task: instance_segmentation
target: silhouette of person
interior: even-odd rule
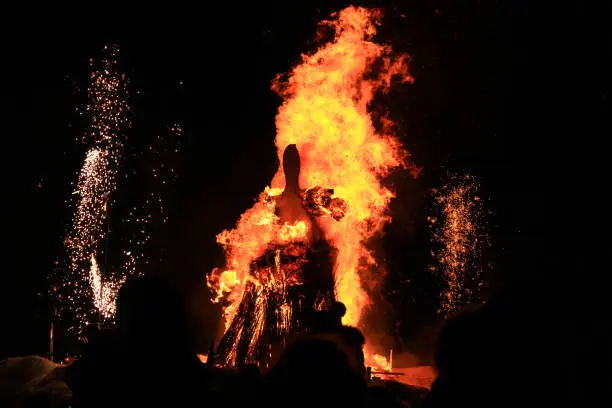
[[[354,370],[347,355],[340,344],[333,340],[314,337],[306,335],[297,339],[287,347],[280,360],[265,376],[265,387],[264,392],[271,396],[267,404],[276,407],[290,406],[305,407],[360,407],[365,406],[366,382],[364,378]]]
[[[84,407],[102,407],[114,404],[116,400],[116,384],[114,379],[115,369],[113,362],[118,358],[117,338],[115,333],[109,329],[101,330],[92,325],[87,331],[87,337],[88,341],[82,353],[82,357],[72,362],[66,369],[63,379],[72,391],[72,404],[75,408]]]
[[[342,328],[342,318],[346,313],[346,306],[340,302],[335,302],[330,305],[328,310],[317,310],[312,308],[308,308],[303,311],[302,316],[304,327],[309,333],[331,333],[340,331]]]
[[[557,406],[564,400],[560,385],[562,380],[557,358],[562,356],[555,343],[560,333],[555,321],[555,314],[546,311],[555,307],[547,304],[541,290],[531,294],[529,289],[521,289],[514,293],[499,293],[484,305],[465,309],[447,321],[439,336],[435,357],[438,375],[433,383],[427,402],[430,407],[468,406],[475,407]]]
[[[206,371],[190,344],[188,318],[187,312],[181,297],[162,279],[155,277],[130,278],[120,289],[117,299],[116,332],[98,337],[84,354],[82,359],[76,362],[71,374],[72,381],[68,382],[75,396],[75,407],[108,406],[190,406],[206,394]],[[211,399],[215,396],[206,396]]]

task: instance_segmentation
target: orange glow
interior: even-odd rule
[[[378,11],[352,6],[332,15],[330,20],[321,22],[321,28],[332,29],[335,34],[333,39],[311,54],[302,55],[301,62],[286,76],[278,76],[271,87],[284,99],[276,118],[277,135],[275,141],[281,166],[266,189],[253,206],[241,216],[234,229],[223,231],[216,239],[225,248],[226,268],[214,270],[207,282],[216,292],[215,302],[223,298],[229,304],[224,313],[226,330],[233,318],[247,283],[257,279],[258,273],[250,270],[251,262],[263,254],[271,243],[307,239],[311,226],[301,221],[293,225],[281,224],[275,214],[273,198],[282,192],[285,184],[282,162],[283,152],[288,145],[296,144],[301,160],[300,185],[307,189],[317,186],[333,189],[332,201],[336,196],[347,202],[345,207],[338,200],[327,207],[318,221],[325,238],[337,251],[334,269],[335,293],[337,299],[346,305],[347,312],[343,319],[344,324],[360,327],[360,320],[371,301],[364,288],[364,282],[381,282],[376,258],[367,245],[391,219],[387,211],[389,202],[394,196],[394,192],[380,183],[393,170],[409,168],[408,154],[391,132],[391,121],[385,118],[375,126],[369,111],[369,106],[375,95],[389,90],[392,83],[411,82],[405,55],[392,56],[390,46],[374,43],[372,39],[382,16]],[[379,369],[390,369],[384,357],[367,354],[367,362]]]
[[[416,367],[400,368],[394,368],[392,373],[387,374],[382,372],[378,372],[373,375],[386,379],[393,380],[409,385],[431,389],[431,385],[435,380],[437,373],[433,366],[417,366]]]

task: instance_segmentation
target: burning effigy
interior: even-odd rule
[[[363,317],[372,303],[367,289],[380,285],[384,277],[370,244],[391,220],[387,207],[395,192],[382,182],[392,171],[412,169],[407,152],[393,133],[393,123],[384,112],[376,112],[381,119],[374,121],[369,106],[376,95],[389,91],[394,85],[413,81],[408,72],[408,56],[393,54],[391,47],[372,41],[382,16],[379,11],[349,6],[321,23],[321,34],[331,30],[332,38],[313,53],[302,55],[302,61],[285,76],[277,76],[272,87],[284,100],[276,117],[277,133],[275,141],[281,165],[276,174],[252,207],[244,212],[233,229],[221,232],[216,238],[226,252],[225,266],[213,270],[208,279],[215,301],[224,303],[225,332],[217,350],[223,364],[229,366],[256,363],[265,367],[276,347],[281,347],[289,336],[301,328],[301,312],[307,308],[324,309],[336,300],[347,305],[342,323],[364,329]],[[389,369],[384,358],[370,354],[366,347],[366,360],[381,369]]]
[[[318,186],[305,190],[301,189],[299,183],[300,162],[297,147],[292,144],[285,149],[283,157],[283,167],[286,183],[281,194],[275,195],[268,191],[264,201],[274,215],[274,221],[278,227],[263,254],[252,261],[250,279],[245,288],[238,310],[220,344],[218,351],[227,364],[250,361],[264,365],[268,362],[272,347],[284,346],[287,336],[301,327],[300,318],[302,310],[325,308],[335,300],[334,291],[333,268],[334,250],[326,240],[316,218],[327,215],[338,221],[342,219],[347,208],[343,200],[333,196],[333,189],[325,189]]]

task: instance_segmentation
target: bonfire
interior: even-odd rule
[[[234,229],[224,231],[216,237],[226,253],[226,264],[208,275],[208,282],[214,293],[214,301],[224,303],[225,332],[218,350],[224,365],[235,366],[251,362],[265,367],[276,348],[282,347],[290,335],[301,329],[301,314],[306,308],[325,309],[335,300],[347,305],[343,323],[362,329],[368,338],[364,317],[372,302],[367,289],[375,288],[382,283],[384,277],[376,256],[370,248],[371,241],[379,237],[383,227],[392,220],[387,208],[395,193],[383,181],[392,171],[409,169],[408,155],[393,133],[393,123],[384,112],[378,112],[377,120],[373,120],[369,106],[375,95],[387,92],[393,85],[411,81],[407,68],[407,55],[393,55],[391,47],[372,41],[382,16],[377,10],[349,7],[321,22],[321,34],[332,33],[333,37],[312,54],[303,55],[301,63],[285,76],[278,76],[273,82],[273,88],[284,100],[276,118],[277,130],[276,143],[280,165],[276,174],[252,207],[241,216]],[[385,359],[367,352],[368,363],[378,369],[390,369]]]

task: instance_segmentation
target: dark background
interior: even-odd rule
[[[84,149],[77,141],[85,126],[74,108],[83,106],[89,58],[99,58],[104,44],[118,43],[134,100],[134,128],[129,136],[133,152],[178,120],[184,127],[179,158],[172,159],[179,176],[166,195],[169,221],[156,235],[156,252],[164,248],[163,264],[155,266],[183,289],[199,329],[197,339],[203,351],[218,329],[218,310],[209,304],[203,276],[223,260],[214,235],[234,223],[276,172],[274,117],[281,100],[269,88],[275,74],[287,71],[298,61],[300,53],[314,51],[316,23],[345,4],[340,2],[304,2],[293,6],[262,2],[240,5],[228,2],[194,9],[171,6],[162,10],[114,8],[108,4],[96,10],[58,9],[13,12],[15,28],[3,27],[4,111],[3,158],[2,299],[2,357],[46,352],[50,309],[47,278],[62,253],[62,240],[72,212],[66,204]],[[437,282],[427,270],[429,250],[426,222],[429,188],[438,185],[447,171],[469,172],[478,177],[491,214],[489,224],[492,247],[486,256],[496,264],[490,275],[491,288],[507,288],[521,297],[525,291],[536,294],[534,308],[545,304],[570,321],[594,321],[581,333],[598,326],[604,309],[605,267],[599,260],[607,255],[597,244],[606,228],[607,190],[603,143],[610,134],[610,38],[606,7],[576,2],[552,7],[525,1],[355,2],[382,6],[387,13],[377,39],[412,57],[411,73],[416,80],[379,101],[400,125],[400,137],[424,173],[416,182],[405,175],[397,175],[398,198],[392,205],[395,222],[388,229],[382,250],[388,266],[386,322],[391,335],[394,322],[401,321],[400,335],[411,350],[428,350],[428,334],[440,322],[436,312]]]

